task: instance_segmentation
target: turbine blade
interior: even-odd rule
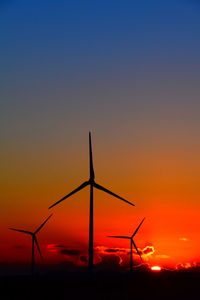
[[[16,231],[28,234],[33,235],[33,233],[29,231],[22,230],[13,228],[7,228],[10,230]]]
[[[79,187],[75,189],[71,192],[65,196],[55,203],[49,207],[49,209],[53,207],[67,198],[79,191],[88,185],[89,185],[89,182],[87,181],[85,182],[79,186]]]
[[[100,185],[95,182],[94,185],[94,187],[107,193],[125,202],[133,206],[135,206],[134,204],[128,201],[114,193]]]
[[[51,217],[53,214],[51,214],[38,228],[34,233],[36,233],[34,234],[38,233],[47,222]]]
[[[89,132],[89,153],[90,167],[90,179],[94,179],[95,177],[93,165],[93,161],[92,148],[91,136],[91,132]]]
[[[144,217],[143,219],[134,232],[132,236],[133,238],[135,236],[141,226],[145,219]]]
[[[132,238],[132,243],[134,247],[135,248],[137,253],[140,257],[143,262],[143,260],[141,254],[138,249],[133,239]]]
[[[121,238],[130,239],[130,237],[124,236],[108,236],[106,237],[117,238]]]
[[[41,258],[42,260],[43,258],[39,245],[38,241],[36,237],[37,236],[34,236],[34,240],[37,248]]]

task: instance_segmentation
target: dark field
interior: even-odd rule
[[[136,299],[134,298],[143,299],[147,298],[152,299],[200,299],[200,272],[190,272],[186,271],[172,272],[163,271],[159,273],[145,272],[139,272],[137,271],[132,274],[113,272],[99,272],[91,276],[86,273],[76,273],[39,275],[33,277],[27,276],[1,277],[1,300],[12,299],[77,299]]]

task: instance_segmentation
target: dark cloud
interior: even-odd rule
[[[112,270],[114,269],[127,267],[129,264],[129,258],[130,250],[125,248],[110,248],[103,246],[97,246],[93,249],[95,250],[94,260],[94,264],[100,268],[102,269],[106,268],[110,268]],[[82,267],[87,265],[88,261],[88,257],[87,252],[82,250],[83,249],[73,249],[68,248],[62,244],[54,244],[53,246],[60,254],[65,256],[65,261],[66,265],[70,266],[72,264],[77,267]],[[155,252],[154,251],[154,247],[150,245],[149,245],[144,248],[139,250],[141,254],[142,255],[146,256],[150,255]],[[133,253],[138,257],[137,253]]]
[[[82,251],[77,249],[63,249],[59,252],[63,255],[74,256],[78,256],[82,254]]]
[[[141,254],[150,255],[148,254],[153,254],[155,250],[153,246],[146,246],[145,248],[141,250]]]
[[[87,263],[88,261],[88,256],[86,255],[81,255],[79,258],[81,262]]]
[[[128,251],[127,249],[123,248],[108,248],[104,246],[96,246],[94,250],[100,254],[115,253],[119,253],[117,252],[123,253],[127,253]]]
[[[108,254],[110,255],[105,255],[101,257],[101,262],[97,265],[104,268],[109,268],[113,269],[120,268],[120,264],[121,260],[119,256],[114,254]]]
[[[125,249],[113,248],[107,248],[109,249],[105,249],[104,251],[110,253],[115,253],[122,252],[126,252],[126,250]]]

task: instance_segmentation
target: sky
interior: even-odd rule
[[[200,3],[196,0],[151,0],[123,0],[80,1],[26,0],[0,2],[0,135],[1,139],[0,232],[0,264],[28,262],[30,255],[30,245],[27,237],[7,230],[8,226],[34,230],[53,211],[53,216],[40,235],[41,246],[48,263],[69,260],[68,250],[87,251],[89,198],[88,190],[79,193],[50,211],[47,208],[89,177],[88,157],[88,131],[92,132],[95,170],[97,181],[134,203],[136,207],[132,207],[101,192],[95,192],[95,246],[105,253],[105,249],[128,249],[126,241],[107,239],[106,235],[131,234],[142,218],[146,219],[136,238],[136,243],[141,250],[153,246],[154,252],[144,258],[148,263],[171,267],[183,264],[199,262],[200,192],[200,159],[199,155],[200,103],[199,99],[200,51]]]

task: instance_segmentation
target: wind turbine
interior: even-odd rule
[[[37,234],[42,228],[50,218],[52,215],[52,214],[37,228],[34,232],[18,229],[12,228],[8,228],[11,230],[16,231],[30,235],[31,235],[32,239],[32,255],[31,268],[32,274],[34,273],[35,265],[35,244],[40,255],[41,259],[43,259],[43,258],[39,245],[38,241],[36,236]]]
[[[93,260],[94,256],[93,249],[93,202],[93,192],[94,188],[105,192],[129,204],[133,206],[135,206],[135,205],[121,197],[95,182],[95,175],[93,166],[92,145],[91,138],[91,134],[89,131],[89,172],[90,176],[88,181],[86,181],[83,183],[78,187],[68,194],[52,205],[48,208],[51,208],[77,192],[88,186],[90,187],[90,197],[89,218],[89,241],[88,258],[89,256],[88,264],[88,268],[91,273],[93,270]]]
[[[135,243],[133,238],[137,233],[143,222],[144,222],[145,218],[143,218],[143,219],[138,226],[134,232],[131,236],[107,236],[113,238],[118,238],[129,239],[130,241],[130,271],[132,271],[133,263],[132,255],[133,251],[133,245],[138,255],[140,256],[141,260],[142,260],[141,254],[140,253]]]

